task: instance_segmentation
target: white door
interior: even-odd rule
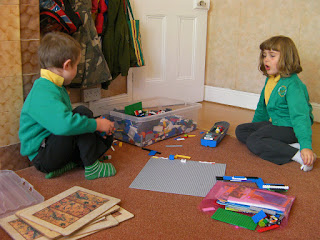
[[[133,10],[135,19],[140,20],[140,25],[142,45],[145,62],[145,66],[137,68],[132,68],[132,94],[134,100],[143,99],[152,97],[161,96],[184,100],[190,102],[198,102],[204,99],[205,56],[206,50],[207,22],[207,12],[209,8],[210,0],[201,1],[189,0],[130,0]]]

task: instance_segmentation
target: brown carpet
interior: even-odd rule
[[[203,147],[200,143],[200,130],[193,132],[197,137],[187,139],[179,142],[172,139],[165,140],[150,146],[148,148],[162,152],[160,156],[167,157],[171,154],[180,154],[190,156],[193,161],[213,161],[219,163],[226,163],[226,175],[255,176],[260,177],[267,183],[280,183],[291,186],[287,194],[296,197],[292,207],[287,225],[282,228],[262,233],[241,228],[237,229],[226,223],[213,220],[207,215],[198,210],[198,206],[203,198],[190,196],[134,189],[128,188],[150,158],[149,153],[136,146],[125,144],[121,147],[115,146],[116,152],[110,151],[112,157],[111,161],[117,169],[117,174],[113,177],[89,181],[84,179],[84,169],[75,169],[57,178],[46,180],[43,173],[39,172],[33,167],[18,171],[17,174],[29,181],[34,187],[38,191],[47,199],[68,189],[73,186],[79,186],[121,199],[120,206],[136,215],[133,219],[122,223],[116,227],[101,231],[86,238],[98,240],[103,239],[229,239],[320,239],[319,219],[320,215],[320,189],[319,185],[320,175],[319,158],[311,172],[301,172],[298,164],[294,162],[280,166],[265,161],[251,154],[244,145],[240,143],[234,138],[228,136],[215,148]],[[0,238],[3,240],[11,238],[0,228]],[[166,148],[165,145],[182,144],[184,148]]]

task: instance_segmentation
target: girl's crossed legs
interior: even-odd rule
[[[253,153],[257,155],[263,159],[274,163],[280,165],[290,162],[295,154],[300,150],[289,145],[293,143],[297,143],[298,141],[295,135],[292,127],[273,126],[271,122],[254,122],[252,123],[247,123],[237,126],[236,131],[236,136],[239,141],[247,145],[248,149]]]

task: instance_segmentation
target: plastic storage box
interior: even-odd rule
[[[17,174],[12,171],[8,170],[1,170],[0,173],[0,218],[2,218],[14,214],[18,210],[40,203],[44,201],[44,197],[35,190],[34,190],[33,186],[24,179],[19,177]]]
[[[108,118],[114,121],[116,130],[114,134],[115,139],[134,144],[141,147],[147,146],[164,139],[190,132],[196,129],[197,125],[198,111],[202,106],[198,103],[187,103],[183,101],[167,98],[154,98],[141,100],[143,110],[153,110],[155,111],[164,110],[168,108],[172,110],[160,114],[142,117],[131,116],[124,113],[124,107],[140,101],[131,102],[115,107],[116,110],[109,112]]]

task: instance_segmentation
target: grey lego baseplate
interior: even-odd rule
[[[150,159],[129,187],[132,188],[146,190],[187,195],[205,197],[216,182],[216,176],[225,176],[226,164],[222,164],[216,163],[214,164],[196,161],[192,161],[188,160],[184,162],[178,159],[172,160],[161,158],[155,158],[151,157]]]

